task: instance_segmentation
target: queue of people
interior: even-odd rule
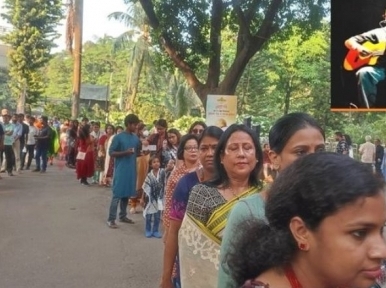
[[[281,287],[285,288],[314,287],[373,287],[385,275],[382,264],[386,256],[386,245],[382,234],[386,216],[385,197],[383,192],[384,182],[369,170],[365,164],[344,155],[325,152],[325,133],[316,120],[304,113],[291,113],[277,120],[269,132],[269,148],[266,153],[276,176],[272,184],[264,185],[259,176],[265,162],[258,138],[254,132],[241,125],[232,125],[223,132],[213,133],[213,127],[207,128],[197,142],[200,165],[196,170],[181,177],[174,189],[168,226],[166,225],[162,281],[160,287],[164,288],[179,287],[249,287]],[[206,137],[211,129],[214,137]]]
[[[162,118],[154,122],[154,129],[148,131],[142,121],[134,114],[126,116],[123,127],[108,125],[102,131],[100,123],[88,123],[88,119],[69,121],[59,126],[61,155],[69,168],[74,168],[81,185],[90,186],[90,181],[103,186],[110,186],[112,191],[110,206],[106,209],[108,227],[114,229],[122,225],[135,223],[129,214],[138,212],[142,205],[144,221],[144,237],[163,238],[164,248],[160,288],[231,287],[256,288],[280,287],[287,288],[362,288],[377,287],[385,273],[382,263],[386,256],[386,246],[382,230],[386,221],[386,201],[384,191],[384,180],[373,173],[365,161],[357,161],[350,157],[350,148],[344,135],[336,134],[338,142],[336,153],[326,152],[326,137],[324,131],[314,118],[305,113],[290,113],[277,120],[269,131],[268,143],[262,146],[257,133],[244,125],[233,124],[224,129],[199,122],[193,124],[185,136],[175,129],[169,129],[167,121]],[[17,165],[12,157],[15,126],[9,125],[9,117],[5,115],[0,137],[3,135],[8,170]],[[34,141],[41,143],[52,136],[47,131],[47,119],[43,118]],[[41,144],[34,149],[40,158],[49,154],[45,145]],[[36,169],[45,170],[47,162],[43,160]],[[268,174],[274,176],[268,181],[264,181]],[[372,146],[364,145],[361,153]],[[374,161],[378,160],[375,147]],[[27,151],[30,142],[26,137]]]
[[[2,109],[0,123],[0,157],[1,167],[0,172],[3,173],[7,172],[8,176],[14,176],[14,173],[19,174],[24,170],[30,170],[33,158],[36,163],[34,172],[45,173],[48,165],[53,165],[53,158],[57,153],[59,149],[59,141],[58,132],[53,123],[46,116],[42,116],[38,119],[30,115],[18,114],[10,114],[7,109]]]

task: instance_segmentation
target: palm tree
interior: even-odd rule
[[[124,23],[129,29],[118,37],[116,39],[114,46],[114,50],[125,49],[131,49],[131,58],[129,59],[128,74],[128,81],[127,92],[129,96],[126,102],[126,110],[132,110],[137,94],[139,81],[143,70],[147,71],[146,75],[149,77],[148,81],[156,90],[157,88],[156,82],[154,79],[154,66],[150,54],[151,40],[149,28],[151,27],[148,25],[146,16],[139,2],[135,4],[131,4],[127,1],[124,2],[129,5],[127,12],[114,12],[109,15],[108,19],[116,20]]]
[[[176,69],[174,74],[168,75],[169,79],[169,86],[168,97],[165,98],[165,105],[168,110],[172,113],[175,119],[178,119],[185,115],[190,115],[191,110],[199,108],[203,105],[200,100],[192,88],[188,84],[183,76],[181,72]]]

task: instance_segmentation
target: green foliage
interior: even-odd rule
[[[0,107],[6,107],[10,108],[15,106],[15,99],[11,96],[11,92],[9,89],[8,85],[9,77],[8,73],[6,69],[0,68]]]
[[[196,121],[204,121],[206,120],[200,117],[198,117],[184,116],[174,121],[170,126],[170,128],[174,128],[178,129],[181,133],[182,134],[186,134],[188,131],[191,125]]]
[[[50,58],[50,50],[54,47],[53,40],[59,36],[55,31],[56,26],[63,17],[62,0],[36,1],[25,1],[5,0],[4,5],[6,13],[0,14],[7,22],[13,26],[13,30],[5,35],[1,38],[4,42],[10,45],[12,49],[9,54],[9,72],[10,78],[9,85],[11,92],[14,97],[19,98],[25,91],[27,94],[26,103],[34,103],[43,95],[45,82],[42,69]]]
[[[45,68],[45,76],[47,85],[46,86],[44,94],[48,97],[52,97],[57,98],[70,100],[72,96],[72,74],[73,76],[72,58],[66,52],[62,52],[54,55]]]
[[[237,120],[238,123],[243,123],[244,119],[251,117],[252,126],[255,126],[260,125],[260,136],[263,137],[268,137],[268,135],[269,131],[272,126],[272,118],[268,117],[265,115],[256,116],[252,115],[240,115]]]
[[[267,14],[267,10],[272,2],[267,0],[263,1],[246,0],[244,1],[229,1],[223,4],[221,8],[213,9],[213,1],[204,1],[188,0],[174,1],[154,0],[152,1],[159,25],[158,29],[152,31],[154,39],[159,39],[166,36],[176,50],[179,56],[186,61],[190,68],[196,71],[202,61],[209,58],[213,52],[210,43],[211,21],[220,23],[222,31],[227,30],[232,31],[233,35],[241,31],[249,34],[255,36],[259,33],[263,22]],[[291,0],[282,2],[274,12],[276,16],[272,24],[274,31],[296,24],[301,27],[303,31],[310,32],[320,27],[320,20],[327,15],[329,1],[322,0],[314,1],[307,1]],[[246,27],[240,27],[240,14],[243,14]],[[130,2],[138,2],[134,0]]]
[[[173,118],[177,119],[185,115],[190,115],[192,108],[200,109],[201,103],[199,99],[192,88],[190,88],[181,74],[177,69],[173,75],[169,75],[169,81],[168,94],[165,98],[165,104],[168,109],[172,114]]]
[[[286,113],[297,111],[303,111],[313,115],[328,133],[334,130],[344,130],[348,115],[330,112],[330,26],[326,23],[322,28],[310,34],[304,34],[301,28],[296,26],[288,27],[286,32],[289,38],[275,37],[263,51],[258,52],[248,65],[238,87],[236,95],[239,95],[239,115],[252,115],[256,121],[263,124],[262,132],[269,128],[263,123],[269,123]]]
[[[124,90],[127,75],[125,67],[127,67],[127,59],[129,55],[129,51],[120,51],[113,54],[112,51],[114,40],[112,37],[107,36],[99,39],[94,42],[89,42],[85,43],[84,48],[82,66],[82,83],[102,85],[107,85],[111,84],[110,91],[110,98],[114,104],[119,100]],[[44,93],[49,97],[64,99],[71,99],[72,83],[72,78],[73,72],[72,68],[73,60],[67,53],[63,51],[54,55],[45,68],[47,86]]]
[[[386,119],[386,115],[383,113],[375,113],[346,113],[349,121],[344,128],[344,132],[350,135],[353,142],[360,144],[365,142],[365,136],[370,135],[374,139],[379,138],[384,144],[386,141],[386,131],[384,127]]]
[[[107,113],[97,104],[95,104],[91,107],[88,107],[84,105],[81,105],[80,108],[80,118],[86,117],[91,120],[96,121],[105,122],[107,117]]]
[[[126,118],[127,113],[119,111],[111,111],[113,112],[109,112],[109,115],[108,122],[115,126],[119,126],[118,125],[123,127],[125,116]]]
[[[49,102],[44,105],[44,114],[50,116],[55,116],[59,118],[60,119],[67,119],[71,118],[71,107],[69,102]]]

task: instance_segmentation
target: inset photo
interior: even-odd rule
[[[386,111],[386,0],[341,0],[339,1],[331,1],[331,111]]]

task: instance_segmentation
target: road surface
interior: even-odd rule
[[[131,215],[136,224],[126,224],[118,222],[119,229],[109,229],[106,224],[111,192],[109,189],[95,186],[88,187],[80,185],[73,170],[54,163],[54,166],[48,167],[46,175],[25,170],[21,175],[15,174],[14,178],[1,173],[3,179],[0,180],[0,288],[125,288],[136,287],[153,288],[158,287],[162,264],[163,243],[161,239],[152,238],[148,239],[144,237],[144,220],[142,214]]]

